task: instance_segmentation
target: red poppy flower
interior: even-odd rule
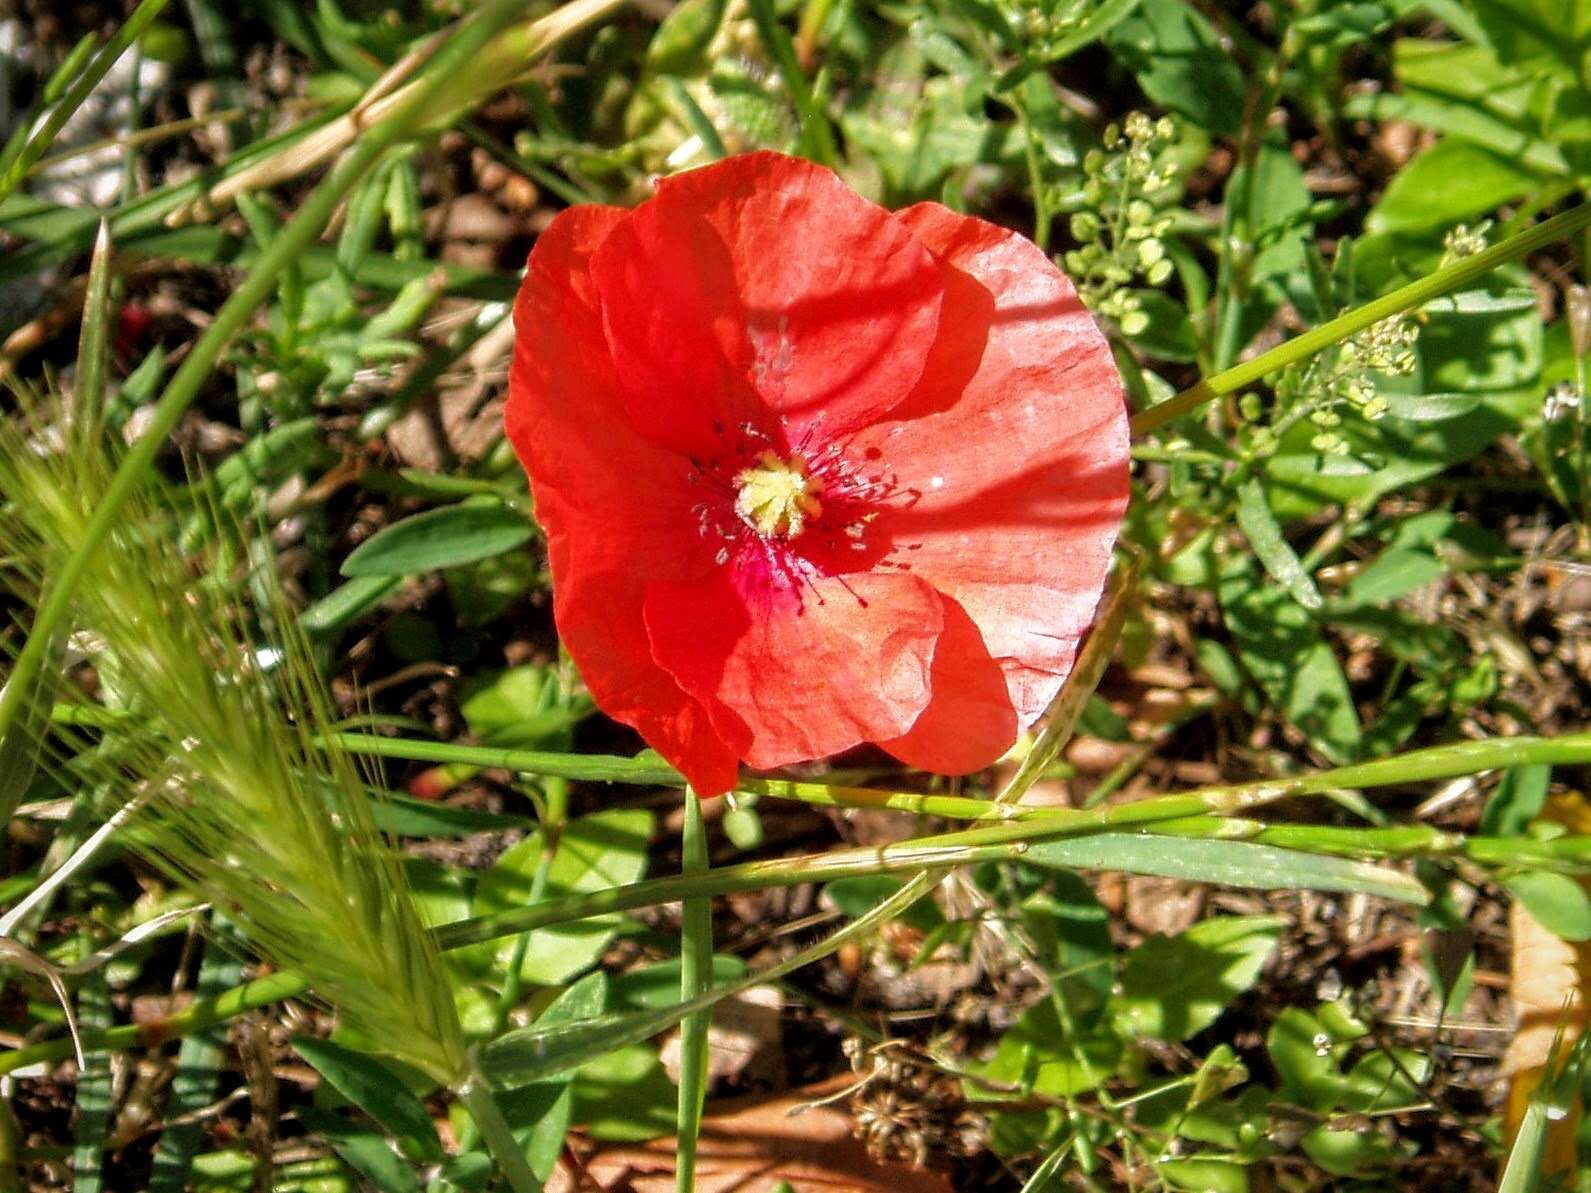
[[[1067,279],[1034,244],[1011,232],[930,203],[892,214],[854,194],[828,169],[777,154],[756,152],[667,179],[633,211],[592,205],[563,211],[536,242],[518,302],[506,430],[529,474],[548,545],[559,632],[601,709],[636,729],[705,795],[730,790],[740,761],[766,770],[873,741],[911,766],[962,774],[993,763],[1058,692],[1095,610],[1128,494],[1127,416],[1112,353]]]

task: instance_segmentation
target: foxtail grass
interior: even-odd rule
[[[220,552],[201,567],[184,558],[175,545],[176,520],[136,498],[89,563],[89,573],[72,595],[70,654],[91,664],[94,699],[135,713],[136,730],[96,744],[53,736],[31,744],[92,777],[144,802],[124,841],[227,915],[264,960],[304,976],[312,993],[380,1051],[456,1088],[468,1077],[469,1062],[445,970],[413,901],[400,861],[377,830],[359,767],[347,753],[317,741],[334,719],[308,650],[269,575],[251,586],[268,594],[263,609],[250,613],[237,599],[240,551]],[[26,612],[56,567],[78,544],[116,466],[101,437],[77,433],[55,405],[47,402],[0,428],[0,581]],[[262,623],[272,631],[269,646],[259,640]]]

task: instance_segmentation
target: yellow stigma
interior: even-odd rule
[[[806,473],[806,462],[799,455],[783,461],[771,451],[764,451],[755,464],[744,469],[735,477],[737,492],[734,510],[743,521],[764,537],[794,538],[800,535],[808,518],[821,514],[821,505],[814,492],[818,487]]]

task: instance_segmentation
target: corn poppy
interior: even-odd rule
[[[732,788],[740,761],[765,770],[872,742],[908,764],[943,773],[969,773],[998,759],[1058,692],[1094,614],[1128,495],[1128,421],[1112,352],[1067,279],[1037,246],[1017,234],[928,202],[893,214],[855,194],[829,169],[778,154],[752,153],[666,179],[634,210],[582,205],[562,212],[536,241],[518,300],[506,430],[528,473],[548,549],[558,631],[600,708],[635,729],[706,796]]]

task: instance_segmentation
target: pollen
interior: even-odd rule
[[[765,538],[794,539],[801,534],[808,520],[821,515],[822,507],[816,494],[822,485],[808,474],[806,460],[798,454],[784,460],[771,451],[764,451],[755,462],[738,473],[734,481],[736,489],[735,510],[743,522]]]

